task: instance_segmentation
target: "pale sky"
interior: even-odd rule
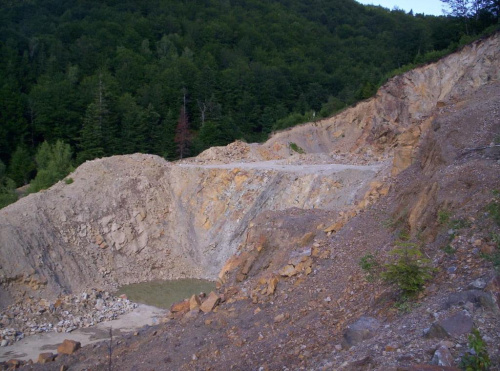
[[[428,15],[443,15],[442,10],[444,4],[439,0],[421,0],[417,1],[413,0],[356,0],[360,3],[367,5],[380,5],[391,10],[396,6],[397,7],[408,12],[412,9],[414,14],[421,13]]]

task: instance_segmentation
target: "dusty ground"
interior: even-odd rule
[[[241,283],[241,264],[227,270],[226,281],[219,291],[224,301],[212,312],[174,318],[165,324],[144,329],[139,336],[125,335],[113,347],[112,366],[113,370],[212,370],[227,369],[250,370],[314,369],[337,370],[405,370],[420,364],[430,364],[436,349],[444,341],[451,354],[453,366],[458,366],[461,356],[468,350],[467,333],[443,338],[423,336],[431,324],[464,312],[483,335],[492,363],[492,370],[500,370],[500,328],[498,300],[499,287],[491,283],[497,273],[485,257],[499,249],[492,236],[500,230],[486,209],[495,199],[492,191],[500,188],[500,155],[497,147],[488,147],[500,134],[500,83],[492,83],[459,101],[450,102],[438,109],[412,166],[392,179],[390,192],[360,212],[336,233],[326,235],[324,220],[335,219],[328,211],[295,209],[265,212],[255,219],[247,232],[247,243],[241,246],[238,254],[243,260],[254,259]],[[381,264],[391,261],[391,252],[399,239],[408,239],[420,247],[436,270],[419,297],[407,303],[398,303],[398,290],[379,279],[369,280],[359,265],[360,258],[370,252]],[[26,366],[35,370],[54,370],[65,364],[72,370],[107,370],[109,362],[106,343],[99,346],[86,347],[71,356],[59,356],[54,364]],[[350,347],[343,336],[348,326],[362,316],[370,316],[379,321],[379,327],[371,337]],[[298,256],[310,257],[310,272],[302,271],[288,278],[280,273],[282,268]],[[269,277],[279,277],[275,293],[268,295],[266,287]],[[488,296],[490,303],[469,296],[471,288]],[[465,295],[463,300],[456,300],[457,295]]]
[[[50,352],[57,353],[57,347],[66,339],[77,341],[84,345],[92,344],[104,340],[109,340],[110,336],[109,330],[111,329],[112,336],[117,337],[124,333],[137,331],[145,326],[157,325],[165,315],[165,311],[158,308],[141,304],[131,312],[121,316],[117,320],[102,322],[93,327],[77,329],[69,333],[59,333],[55,332],[47,333],[43,333],[27,337],[11,346],[0,348],[0,362],[4,362],[12,359],[17,359],[26,361],[30,360],[36,360],[39,354],[45,352]]]

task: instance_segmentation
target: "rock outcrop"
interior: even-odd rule
[[[43,294],[47,298],[63,292],[78,292],[90,287],[112,288],[117,285],[159,279],[170,279],[186,277],[215,279],[224,263],[234,252],[243,239],[249,223],[263,210],[283,210],[291,207],[328,209],[338,211],[354,203],[383,166],[314,165],[307,168],[275,163],[259,163],[224,166],[187,164],[171,164],[156,156],[136,154],[101,159],[87,162],[69,176],[74,180],[70,185],[62,181],[46,191],[31,195],[0,211],[0,236],[2,247],[0,258],[2,289],[11,293]]]

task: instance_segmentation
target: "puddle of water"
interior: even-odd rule
[[[172,304],[190,297],[194,294],[198,294],[202,292],[208,293],[215,289],[215,282],[203,280],[191,279],[180,279],[182,280],[160,281],[156,281],[133,284],[123,286],[117,291],[116,295],[125,294],[130,301],[141,303],[161,308],[169,309]]]

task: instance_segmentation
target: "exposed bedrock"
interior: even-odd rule
[[[62,291],[74,292],[89,287],[112,287],[116,285],[149,280],[188,277],[215,279],[225,261],[236,251],[249,222],[263,210],[281,210],[293,207],[339,210],[353,203],[360,190],[364,190],[382,166],[317,165],[306,168],[266,163],[245,164],[221,167],[207,165],[171,164],[156,156],[136,154],[128,156],[116,156],[87,162],[70,175],[74,182],[70,184],[60,182],[47,191],[31,195],[0,211],[0,237],[2,245],[0,260],[3,291],[53,296]]]

